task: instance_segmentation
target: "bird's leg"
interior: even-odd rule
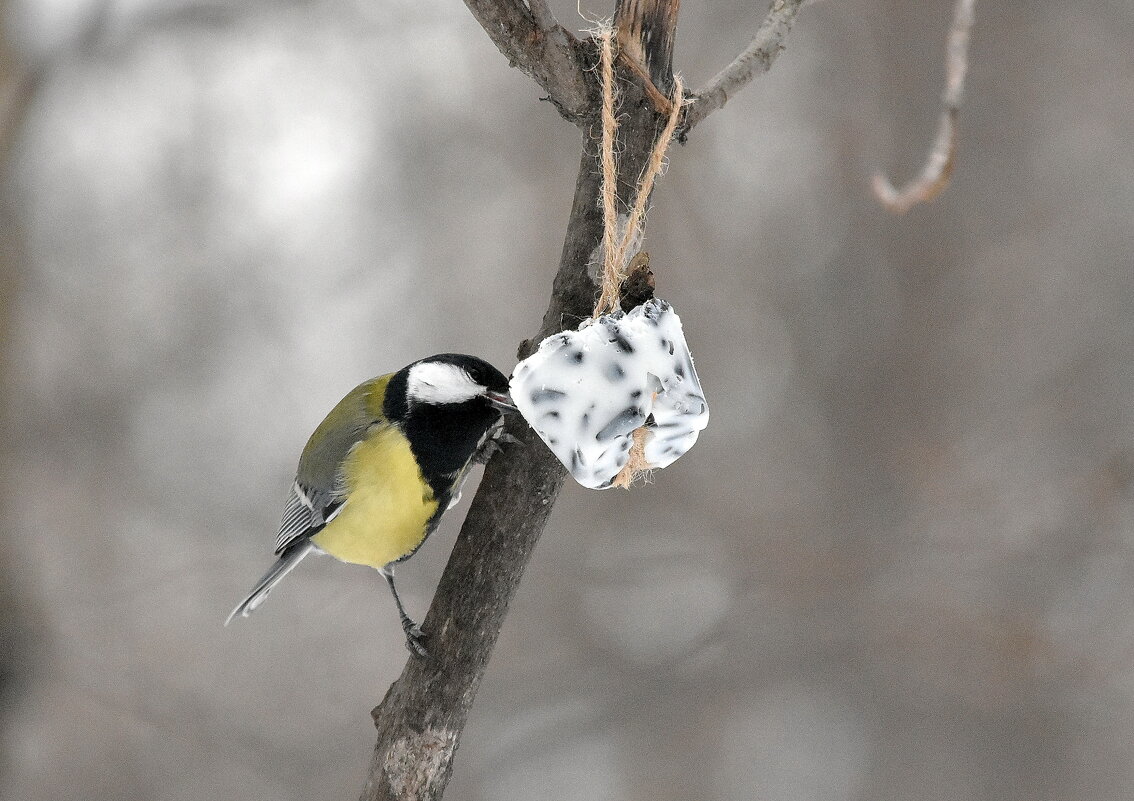
[[[420,657],[427,657],[427,651],[422,642],[425,638],[424,632],[408,615],[399,596],[395,585],[393,569],[390,565],[379,571],[386,580],[393,595],[399,615],[401,624],[406,636],[406,646],[411,652]]]

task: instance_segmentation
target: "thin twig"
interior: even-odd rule
[[[933,146],[920,173],[899,190],[879,171],[873,176],[872,187],[877,198],[884,207],[895,214],[903,214],[915,205],[931,201],[947,187],[954,169],[957,146],[956,123],[963,97],[964,82],[967,68],[970,33],[974,18],[975,0],[957,0],[948,39],[946,67],[946,86],[941,98],[943,106]]]
[[[679,141],[684,142],[689,132],[710,113],[724,106],[732,95],[758,75],[767,72],[784,47],[784,40],[790,31],[804,0],[775,0],[752,40],[742,53],[699,90],[694,93],[695,100],[686,107],[685,119],[678,132]]]
[[[657,113],[664,116],[670,115],[672,111],[672,105],[670,100],[654,83],[648,71],[627,53],[620,51],[617,55],[617,62],[631,71],[638,78],[643,90]]]
[[[546,4],[537,0],[530,9],[522,0],[464,0],[466,6],[500,51],[508,58],[509,62],[531,77],[548,93],[549,98],[566,118],[578,124],[584,117],[590,101],[585,75],[576,53],[577,39],[560,26],[543,27],[550,12]]]

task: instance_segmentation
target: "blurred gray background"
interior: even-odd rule
[[[661,294],[680,310],[714,416],[699,445],[650,485],[627,492],[566,487],[517,596],[459,752],[449,799],[1099,801],[1134,797],[1134,254],[1134,7],[1126,0],[1080,4],[1011,1],[978,5],[956,179],[939,201],[895,219],[871,200],[868,177],[878,167],[901,182],[918,169],[934,133],[951,1],[825,0],[805,8],[776,67],[696,129],[658,186],[646,236]],[[537,330],[557,261],[577,167],[579,135],[497,51],[458,0],[345,0],[239,3],[216,0],[15,0],[4,9],[4,79],[33,70],[5,107],[2,391],[6,423],[0,484],[0,658],[3,797],[14,799],[337,799],[358,797],[374,741],[369,714],[408,657],[385,588],[371,570],[308,560],[251,620],[222,629],[225,615],[268,565],[281,506],[301,446],[324,412],[357,381],[441,350],[470,351],[510,370],[518,341]],[[724,0],[684,4],[675,63],[693,87],[704,82],[748,41],[767,4]],[[411,611],[424,613],[468,500],[399,576]],[[569,28],[587,27],[569,0],[555,6]],[[613,8],[586,0],[581,11],[595,19]]]

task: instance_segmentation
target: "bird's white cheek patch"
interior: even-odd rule
[[[666,467],[691,448],[708,422],[708,409],[678,317],[669,304],[655,298],[625,314],[620,312],[584,322],[577,331],[560,332],[542,341],[536,353],[516,366],[510,385],[512,399],[524,417],[581,485],[604,490],[629,461],[633,430],[647,423],[650,433],[643,454],[652,468]]]

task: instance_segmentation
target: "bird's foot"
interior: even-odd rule
[[[479,464],[486,464],[494,456],[505,451],[507,446],[520,444],[520,440],[507,432],[501,431],[501,432],[487,439],[477,452],[474,457],[475,462]]]
[[[407,619],[403,623],[403,627],[406,637],[406,646],[409,651],[420,658],[424,658],[428,656],[428,652],[423,643],[427,638],[420,626]]]

